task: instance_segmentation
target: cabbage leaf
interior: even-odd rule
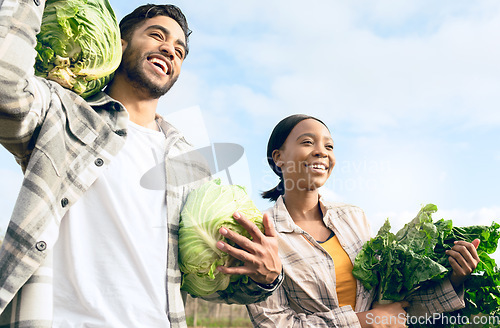
[[[42,19],[41,30],[37,36],[35,71],[36,75],[52,80],[86,98],[100,91],[111,79],[114,72],[120,64],[122,52],[119,26],[113,10],[108,0],[47,0]]]
[[[179,265],[183,275],[181,289],[186,291],[195,296],[206,296],[220,290],[226,290],[235,284],[248,282],[248,276],[226,275],[216,270],[217,266],[236,266],[243,263],[218,249],[215,244],[221,240],[234,246],[233,242],[228,240],[219,233],[219,229],[223,226],[244,236],[250,238],[248,232],[233,219],[234,212],[238,211],[258,226],[260,230],[264,231],[262,223],[262,215],[247,193],[244,187],[236,185],[222,186],[219,178],[206,183],[189,194],[182,211],[179,232]]]

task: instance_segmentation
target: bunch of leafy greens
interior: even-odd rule
[[[218,249],[215,244],[221,240],[234,246],[234,243],[221,235],[218,230],[223,226],[244,236],[250,238],[248,232],[234,220],[233,214],[237,211],[253,222],[263,231],[262,215],[250,198],[243,187],[236,185],[222,186],[219,179],[208,182],[190,193],[182,210],[179,233],[179,265],[184,277],[180,288],[196,296],[206,296],[220,290],[227,290],[236,284],[248,282],[248,276],[227,275],[215,270],[220,265],[238,266],[241,262]]]
[[[495,253],[500,235],[500,225],[493,222],[491,226],[478,226],[454,227],[451,220],[441,220],[433,222],[431,215],[438,210],[434,204],[428,204],[421,209],[416,217],[395,234],[390,232],[390,224],[387,220],[376,236],[366,243],[356,258],[353,270],[353,275],[362,282],[367,289],[377,288],[380,299],[396,301],[407,299],[414,292],[448,277],[451,272],[451,266],[448,260],[449,256],[445,252],[453,247],[454,241],[463,240],[470,242],[477,238],[481,241],[477,250],[479,257],[481,261],[475,271],[464,283],[466,307],[459,311],[459,315],[468,317],[479,314],[495,315],[500,314],[500,272],[494,260],[488,254]],[[445,315],[457,315],[454,313]],[[451,323],[448,327],[454,327]]]
[[[64,87],[72,90],[83,97],[86,98],[100,91],[110,80],[114,72],[120,64],[122,54],[120,32],[117,20],[108,0],[47,0],[43,15],[41,28],[37,37],[35,69],[35,74],[57,82]]]

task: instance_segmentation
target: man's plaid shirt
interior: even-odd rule
[[[87,101],[55,83],[34,76],[33,69],[35,54],[36,35],[39,31],[45,0],[0,0],[0,143],[14,155],[24,172],[24,180],[0,252],[0,327],[52,327],[52,280],[51,251],[58,237],[60,221],[68,210],[98,177],[124,144],[128,115],[123,106],[102,92]],[[166,296],[171,327],[186,327],[184,309],[180,288],[181,276],[178,265],[178,236],[179,214],[189,191],[206,181],[210,174],[202,158],[195,154],[179,132],[162,119],[157,117],[167,140],[167,151],[165,155],[166,191],[168,235]],[[220,293],[209,298],[232,303],[249,303],[264,299],[272,290],[266,290],[253,283],[249,283],[233,294]]]

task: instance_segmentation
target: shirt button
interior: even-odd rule
[[[119,136],[125,136],[127,134],[125,130],[118,130],[114,131],[115,133],[116,134]]]
[[[40,5],[40,0],[34,0],[35,5],[38,6]]]
[[[63,207],[65,207],[69,204],[69,200],[67,198],[63,198],[61,201],[62,208]]]
[[[36,243],[36,248],[38,251],[42,251],[46,250],[47,246],[46,242],[42,241],[40,241]]]
[[[96,166],[101,167],[104,163],[104,162],[101,158],[97,158],[94,163],[95,163]]]

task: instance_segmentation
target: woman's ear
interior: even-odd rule
[[[283,161],[281,159],[281,154],[280,150],[276,149],[272,152],[272,156],[274,163],[277,165],[275,166],[282,167],[283,165]]]

